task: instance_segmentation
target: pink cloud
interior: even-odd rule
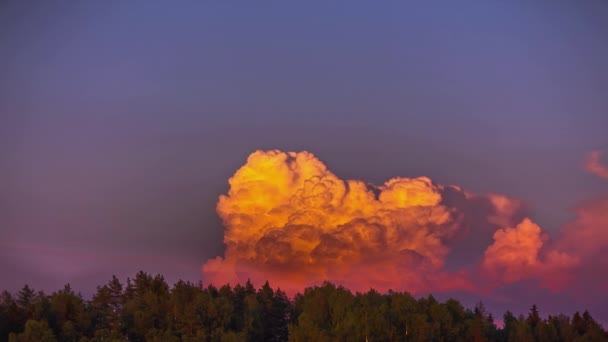
[[[598,150],[589,153],[586,159],[585,164],[585,169],[589,172],[599,177],[603,178],[608,179],[608,167],[602,163],[602,152]]]

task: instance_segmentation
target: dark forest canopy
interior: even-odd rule
[[[274,289],[267,283],[257,289],[249,282],[243,285],[217,287],[180,281],[170,288],[162,276],[140,272],[123,284],[114,276],[107,284],[99,287],[91,300],[86,300],[67,285],[62,289],[49,295],[35,291],[26,285],[14,295],[4,291],[0,296],[0,341],[44,342],[49,341],[319,341],[608,341],[608,333],[586,312],[577,312],[571,317],[561,314],[541,318],[538,309],[533,304],[527,316],[514,316],[509,310],[503,315],[504,328],[497,328],[494,317],[480,304],[470,310],[452,298],[442,303],[430,296],[417,299],[404,292],[379,293],[373,290],[354,294],[347,289],[328,283],[305,290],[291,299],[280,289]]]

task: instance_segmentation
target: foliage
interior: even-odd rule
[[[581,314],[577,311],[571,318],[561,314],[542,318],[537,307],[533,305],[528,315],[516,317],[508,310],[503,317],[504,327],[498,329],[492,316],[481,303],[469,310],[452,298],[441,304],[432,296],[416,298],[405,292],[380,293],[374,290],[354,294],[347,289],[328,283],[306,289],[291,300],[279,289],[274,289],[267,282],[257,290],[250,282],[233,286],[225,285],[219,288],[179,281],[171,289],[162,276],[140,272],[123,284],[114,276],[108,283],[98,287],[91,300],[85,300],[68,285],[49,295],[35,291],[27,285],[15,294],[5,291],[0,294],[0,341],[22,342],[169,341],[271,341],[531,341],[608,341],[608,333],[585,311]]]

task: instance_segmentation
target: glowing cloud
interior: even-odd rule
[[[508,221],[518,211],[519,203],[498,195],[486,197],[464,193],[459,187],[436,185],[427,177],[409,178],[394,178],[379,186],[373,186],[357,180],[342,180],[328,170],[324,163],[308,152],[286,152],[274,151],[255,151],[229,181],[230,187],[228,194],[220,196],[217,211],[226,229],[224,237],[226,248],[225,256],[208,261],[203,267],[203,274],[206,281],[217,283],[242,282],[249,278],[256,282],[268,280],[286,289],[300,290],[304,286],[328,280],[362,290],[372,287],[381,290],[392,288],[418,292],[432,290],[473,289],[465,270],[447,272],[444,268],[451,244],[474,230],[486,229]],[[482,224],[476,223],[466,215],[473,207],[481,213]]]
[[[608,179],[608,166],[604,165],[601,161],[602,157],[602,152],[598,150],[589,153],[586,159],[585,165],[585,169],[589,172],[599,177],[603,178]]]

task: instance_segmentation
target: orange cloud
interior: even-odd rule
[[[468,289],[473,288],[465,270],[448,272],[444,268],[451,244],[461,232],[470,232],[474,224],[465,220],[466,207],[477,201],[457,187],[437,185],[426,177],[410,178],[393,178],[379,186],[372,186],[358,180],[342,180],[327,169],[326,165],[309,152],[287,152],[275,151],[255,151],[248,158],[247,163],[230,178],[228,194],[221,196],[216,207],[225,227],[224,241],[226,245],[225,255],[209,261],[203,266],[203,274],[206,281],[217,283],[270,280],[284,288],[298,290],[305,286],[329,280],[363,290],[373,287],[379,290],[402,289],[417,292],[439,289]],[[502,222],[516,211],[517,203],[497,195],[491,199],[484,199],[483,203],[492,209],[482,214],[485,225],[492,226],[491,220]]]
[[[577,220],[565,228],[561,237],[551,241],[539,226],[527,218],[523,203],[500,194],[479,195],[464,191],[460,187],[439,185],[424,177],[411,178],[395,177],[377,187],[358,180],[342,180],[330,171],[325,164],[309,152],[285,152],[274,150],[252,152],[245,164],[229,179],[229,193],[220,196],[216,209],[224,225],[225,255],[207,261],[202,268],[204,281],[218,284],[244,282],[249,278],[257,285],[267,280],[291,293],[327,280],[361,291],[373,288],[382,291],[390,289],[406,290],[414,293],[454,290],[484,291],[501,285],[535,279],[542,287],[558,291],[571,283],[576,273],[592,260],[608,266],[608,215],[608,201],[592,202],[579,210]]]
[[[589,172],[599,177],[608,179],[608,166],[604,165],[601,161],[602,157],[602,152],[598,150],[589,153],[586,159],[585,164],[585,169]]]

